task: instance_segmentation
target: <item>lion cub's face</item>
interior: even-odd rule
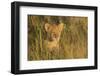
[[[52,25],[48,23],[45,24],[45,29],[47,33],[47,39],[50,41],[59,41],[61,33],[61,32],[63,29],[63,23],[61,23],[57,25],[54,24]]]

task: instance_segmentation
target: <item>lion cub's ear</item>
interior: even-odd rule
[[[61,23],[59,25],[59,31],[62,31],[64,27],[64,25],[65,24]]]
[[[49,31],[50,24],[48,23],[46,23],[45,26],[45,30],[48,31]]]

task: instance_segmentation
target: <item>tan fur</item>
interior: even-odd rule
[[[51,51],[55,49],[59,49],[59,42],[62,30],[63,30],[63,23],[61,23],[57,25],[53,24],[55,25],[49,25],[51,24],[47,23],[45,25],[45,30],[47,33],[47,37],[44,43],[45,43],[45,47],[49,50],[51,50]]]

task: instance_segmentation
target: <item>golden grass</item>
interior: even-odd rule
[[[36,60],[47,60],[64,59],[70,59],[83,58],[87,58],[88,56],[88,49],[87,44],[88,46],[87,39],[88,34],[87,36],[88,27],[87,29],[88,22],[88,18],[86,17],[77,17],[71,16],[61,17],[60,20],[61,21],[64,23],[64,30],[62,32],[60,39],[60,43],[59,43],[61,47],[60,50],[60,52],[56,52],[56,51],[51,52],[44,48],[46,47],[43,45],[45,37],[46,37],[46,33],[44,27],[45,21],[47,20],[43,19],[47,16],[39,16],[29,15],[28,18],[28,59],[29,61]],[[50,17],[49,15],[48,17]],[[56,18],[58,18],[57,16]]]

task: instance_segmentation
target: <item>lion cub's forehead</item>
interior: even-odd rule
[[[52,29],[53,28],[58,29],[59,27],[59,25],[58,25],[52,24],[54,25],[50,25]]]
[[[60,29],[59,25],[57,25],[53,24],[55,25],[50,25],[50,29],[52,32],[56,32]]]
[[[61,31],[63,27],[63,25],[61,24],[57,24],[59,25],[52,24],[54,25],[50,25],[51,30],[57,32],[57,31]]]

